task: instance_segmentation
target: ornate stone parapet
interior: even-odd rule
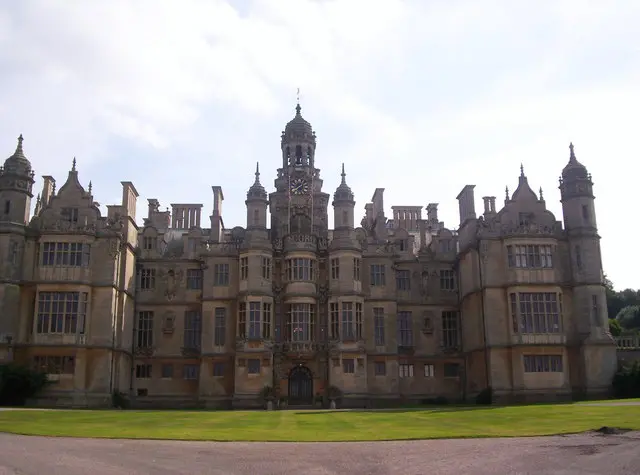
[[[307,234],[291,234],[286,236],[283,240],[283,250],[285,253],[299,251],[303,251],[316,252],[318,245],[318,238],[315,236]]]
[[[523,334],[517,334],[512,336],[512,340],[513,344],[536,345],[565,345],[567,341],[567,336],[563,333],[554,333],[536,334],[527,333]]]

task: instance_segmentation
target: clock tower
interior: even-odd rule
[[[281,136],[282,167],[278,169],[275,184],[276,191],[270,195],[271,228],[273,238],[282,238],[289,234],[300,234],[326,237],[328,233],[327,210],[329,195],[322,192],[322,182],[319,169],[315,167],[316,135],[312,128],[311,124],[302,117],[300,104],[297,104],[295,117],[288,122]]]
[[[11,340],[17,338],[20,325],[20,315],[26,315],[22,310],[22,302],[26,301],[20,287],[20,282],[23,277],[26,227],[30,219],[30,212],[34,175],[29,160],[25,157],[22,145],[23,139],[20,135],[15,152],[4,162],[4,166],[0,167],[0,346]]]

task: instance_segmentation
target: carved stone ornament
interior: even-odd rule
[[[108,244],[109,246],[108,250],[109,256],[113,259],[117,256],[120,251],[120,240],[118,239],[110,239]]]
[[[480,254],[483,262],[487,262],[489,258],[489,247],[488,243],[485,242],[481,244]]]
[[[429,272],[428,268],[425,267],[421,273],[421,284],[420,291],[422,295],[428,295],[429,291]]]
[[[321,285],[318,290],[318,299],[319,303],[324,304],[328,301],[329,294],[329,290],[327,286]]]
[[[173,334],[175,330],[175,325],[176,315],[172,312],[167,312],[163,315],[162,326],[162,330],[163,334],[168,335]]]
[[[151,347],[135,347],[134,352],[135,355],[140,356],[146,357],[150,357],[154,354],[155,348]]]
[[[194,347],[181,347],[181,352],[182,356],[191,358],[200,356],[200,348]]]
[[[429,311],[424,311],[423,314],[423,325],[422,332],[425,334],[432,334],[434,330],[433,327],[433,312]]]
[[[165,286],[165,290],[164,294],[167,300],[171,301],[176,296],[178,288],[180,287],[184,278],[184,271],[181,269],[170,269],[167,271],[161,270],[159,273],[160,280],[164,281]]]

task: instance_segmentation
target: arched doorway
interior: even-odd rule
[[[288,380],[288,405],[308,405],[313,403],[313,378],[311,370],[305,366],[300,365],[291,369]]]

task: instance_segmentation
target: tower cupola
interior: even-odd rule
[[[255,181],[249,189],[247,193],[247,200],[267,200],[267,193],[264,187],[261,183],[260,180],[259,163],[256,164]]]
[[[249,189],[247,193],[247,198],[245,202],[247,209],[247,229],[257,228],[262,229],[266,228],[267,212],[268,200],[267,193],[260,181],[259,163],[256,164],[255,179],[253,184]]]
[[[283,156],[283,168],[290,166],[298,168],[301,167],[314,167],[314,158],[316,146],[316,136],[310,123],[302,117],[300,104],[296,104],[296,113],[293,119],[287,123],[281,137],[281,145]]]
[[[355,206],[354,195],[351,189],[346,182],[346,175],[344,167],[342,163],[341,182],[334,194],[334,199],[332,204],[334,208],[334,229],[347,228],[352,229],[354,226],[354,208]]]
[[[588,180],[589,176],[588,172],[585,166],[578,161],[575,155],[574,148],[573,144],[571,142],[569,146],[570,152],[570,156],[568,164],[564,168],[562,172],[562,177],[564,181],[575,180]]]
[[[25,157],[23,150],[23,137],[21,134],[18,139],[18,143],[15,152],[5,160],[4,165],[0,173],[3,174],[12,175],[16,177],[33,178],[33,173],[30,161]]]
[[[334,194],[334,203],[339,202],[350,202],[354,201],[354,195],[351,189],[346,182],[346,175],[344,165],[342,163],[341,182]]]
[[[0,167],[0,221],[9,221],[15,223],[28,224],[30,217],[30,201],[33,196],[32,189],[35,182],[34,175],[30,162],[26,157],[23,150],[23,138],[21,134],[18,139],[18,143],[14,153],[4,161],[4,166]]]

